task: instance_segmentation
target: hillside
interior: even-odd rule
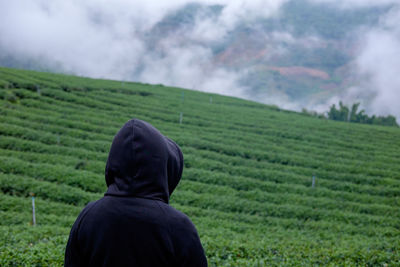
[[[396,266],[400,262],[400,131],[396,128],[344,123],[319,119],[244,100],[165,86],[85,78],[4,68],[0,68],[0,215],[0,265],[61,265],[70,227],[85,204],[102,196],[105,190],[104,167],[113,136],[126,121],[134,117],[148,121],[181,146],[185,160],[183,178],[172,196],[171,205],[189,215],[198,229],[210,266],[341,265]],[[31,225],[31,192],[36,195],[36,226]],[[312,188],[312,176],[316,184]]]

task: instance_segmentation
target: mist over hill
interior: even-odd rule
[[[324,0],[234,1],[192,1],[178,0],[161,3],[154,1],[139,3],[121,0],[111,6],[105,2],[91,1],[66,3],[60,0],[48,2],[19,0],[0,4],[0,66],[45,70],[95,77],[129,80],[155,84],[159,83],[235,96],[296,110],[303,108],[326,111],[331,104],[342,100],[346,103],[360,102],[367,112],[382,115],[390,114],[400,117],[399,95],[400,79],[397,71],[400,67],[400,14],[398,1],[336,1]]]

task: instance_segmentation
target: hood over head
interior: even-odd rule
[[[125,124],[119,131],[114,138],[109,154],[105,171],[105,177],[108,189],[105,195],[126,196],[146,198],[160,200],[168,203],[170,196],[180,180],[183,168],[183,155],[178,145],[174,142],[160,133],[157,129],[147,122],[137,119],[132,119]]]

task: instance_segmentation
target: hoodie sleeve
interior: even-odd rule
[[[85,263],[85,260],[81,252],[79,239],[78,238],[79,229],[83,219],[90,209],[92,207],[93,207],[95,202],[91,202],[82,210],[72,227],[69,237],[65,252],[64,266],[69,266],[73,267],[78,266],[85,266],[84,261]]]

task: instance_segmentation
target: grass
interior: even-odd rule
[[[134,117],[148,121],[181,146],[185,159],[183,177],[171,199],[171,205],[187,213],[197,226],[210,266],[297,266],[301,265],[394,266],[400,265],[400,160],[398,153],[400,146],[400,132],[399,128],[352,124],[319,119],[265,105],[235,98],[158,85],[92,79],[64,75],[0,68],[0,240],[0,266],[37,265],[62,265],[65,247],[70,228],[82,208],[90,201],[100,198],[105,190],[104,167],[113,136],[126,121]],[[31,193],[36,193],[37,225],[31,226]],[[314,174],[316,178],[315,188],[311,186]],[[180,124],[180,112],[184,118]]]

